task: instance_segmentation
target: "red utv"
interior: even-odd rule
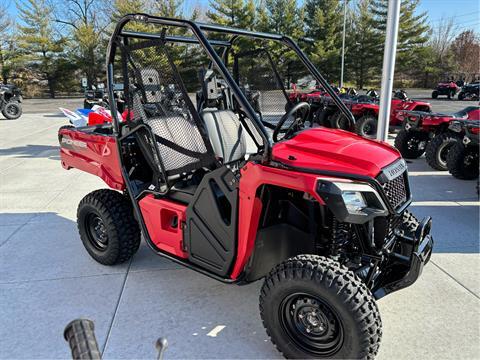
[[[450,148],[453,144],[461,138],[460,134],[450,131],[449,126],[452,120],[474,120],[478,121],[480,118],[480,111],[478,106],[470,106],[453,114],[430,113],[415,111],[403,111],[398,115],[404,119],[403,128],[398,134],[395,140],[395,147],[401,152],[402,156],[408,159],[418,158],[425,152],[427,163],[433,168],[437,170],[447,170],[447,155]]]
[[[353,125],[355,119],[315,67],[289,37],[138,14],[120,19],[109,43],[107,70],[109,94],[113,98],[113,79],[123,78],[128,116],[123,123],[114,110],[113,124],[60,130],[61,162],[65,169],[76,168],[101,177],[111,189],[97,190],[85,196],[78,208],[78,227],[83,244],[90,255],[101,264],[112,265],[129,260],[138,250],[141,232],[148,246],[157,254],[226,284],[245,284],[264,278],[260,296],[260,313],[268,334],[284,356],[296,358],[373,358],[378,350],[382,333],[376,299],[413,284],[430,258],[433,242],[430,234],[431,218],[418,221],[407,209],[412,201],[405,162],[397,151],[385,143],[375,142],[341,130],[303,127],[311,108],[308,103],[300,102],[284,110],[289,98],[283,87],[289,77],[314,76]],[[240,41],[265,56],[242,57],[236,52]],[[258,109],[254,109],[242,89],[248,84],[249,91],[259,91]],[[175,102],[162,102],[167,87],[178,95]],[[137,22],[150,31],[141,33],[131,31]],[[294,75],[286,64],[293,58],[298,60]],[[208,69],[210,73],[197,76],[199,69]]]
[[[471,180],[479,177],[479,156],[480,134],[480,122],[467,120],[453,120],[449,126],[449,130],[458,134],[463,137],[461,141],[456,142],[452,147],[448,153],[447,160],[447,169],[453,176],[460,179]]]

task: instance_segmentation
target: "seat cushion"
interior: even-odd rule
[[[246,139],[245,132],[240,121],[235,113],[230,110],[203,110],[202,116],[214,151],[217,157],[222,158],[225,164],[226,164],[245,159],[246,149]]]

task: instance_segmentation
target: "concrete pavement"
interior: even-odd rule
[[[59,164],[56,129],[66,121],[55,113],[27,114],[17,121],[0,121],[0,358],[69,358],[69,350],[62,336],[64,326],[75,317],[86,317],[94,320],[99,344],[106,359],[129,358],[155,358],[154,341],[160,336],[167,337],[170,345],[165,358],[276,358],[280,356],[267,338],[258,314],[258,298],[261,282],[242,287],[225,285],[178,266],[153,254],[144,244],[129,264],[112,267],[101,266],[91,259],[82,246],[76,228],[76,208],[81,198],[94,189],[105,187],[102,181],[93,176],[74,170],[64,171]],[[418,282],[411,287],[379,301],[384,330],[379,359],[471,359],[480,357],[480,309],[479,205],[474,181],[460,181],[443,172],[432,172],[422,158],[409,163],[414,201],[412,211],[419,216],[431,215],[434,220],[435,253]],[[216,337],[206,336],[218,325],[226,326]]]

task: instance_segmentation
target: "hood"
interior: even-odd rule
[[[371,177],[375,177],[380,173],[381,169],[397,160],[400,156],[399,152],[388,144],[363,138],[355,134],[341,130],[319,127],[306,130],[299,133],[291,139],[277,143],[272,148],[272,159],[293,167],[316,170],[332,171]]]

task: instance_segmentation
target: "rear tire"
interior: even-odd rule
[[[266,278],[261,290],[260,301],[260,314],[268,335],[279,351],[287,358],[338,358],[373,359],[378,351],[382,334],[381,318],[375,301],[369,290],[359,278],[346,268],[333,260],[318,255],[300,255],[285,261],[274,268]]]
[[[367,114],[358,119],[355,124],[355,132],[359,135],[368,138],[372,138],[370,139],[376,138],[377,130],[377,118],[371,114]]]
[[[460,101],[464,100],[465,96],[466,95],[462,92],[461,91],[458,95],[458,100],[460,100]]]
[[[479,177],[479,149],[475,146],[464,146],[461,142],[457,142],[450,150],[447,157],[447,167],[449,172],[455,177],[459,179],[468,180],[472,180]]]
[[[421,156],[425,151],[425,147],[428,140],[428,134],[424,134],[419,132],[413,131],[407,131],[403,129],[397,134],[397,136],[395,139],[394,145],[400,152],[404,158],[409,159],[415,159]]]
[[[2,113],[4,117],[10,120],[18,119],[22,114],[22,109],[21,104],[15,101],[10,101],[12,102],[7,102],[4,106]]]
[[[140,230],[137,221],[134,219],[133,210],[130,200],[120,193],[109,189],[103,189],[94,191],[84,197],[79,204],[77,214],[77,223],[81,239],[88,253],[98,262],[105,265],[113,265],[122,263],[130,259],[137,252],[140,242]]]
[[[349,121],[348,120],[343,113],[339,110],[334,114],[332,115],[331,122],[333,126],[333,128],[340,129],[348,131],[351,130],[349,125]]]
[[[435,89],[432,93],[432,99],[437,99],[438,97],[438,91],[436,90]]]
[[[451,132],[445,132],[435,136],[427,146],[425,151],[426,161],[433,169],[443,171],[447,170],[447,159],[448,153],[450,149],[456,142],[461,141],[461,137],[458,135]]]

